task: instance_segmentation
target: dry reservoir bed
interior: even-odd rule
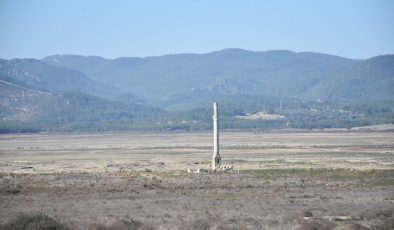
[[[157,171],[180,170],[202,168],[209,168],[213,147],[212,133],[174,133],[142,134],[132,133],[127,134],[39,135],[0,135],[0,166],[3,172],[25,173],[72,172],[86,171],[93,172],[120,171],[141,171],[150,170]],[[230,164],[239,169],[304,168],[341,168],[364,169],[394,169],[394,132],[378,132],[372,133],[362,132],[314,133],[229,133],[221,133],[220,145],[223,164]]]
[[[209,168],[212,149],[211,133],[100,134],[58,135],[0,135],[0,223],[7,224],[20,213],[49,215],[66,227],[72,229],[132,229],[136,227],[143,229],[311,229],[331,229],[394,228],[394,132],[340,132],[332,133],[221,133],[221,151],[223,163],[234,166],[236,170],[231,172],[188,174],[185,169]]]

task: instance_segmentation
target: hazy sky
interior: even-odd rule
[[[40,58],[53,54],[71,54],[96,55],[111,58],[123,56],[150,56],[174,53],[203,53],[228,48],[240,48],[258,51],[277,49],[287,49],[295,51],[310,51],[328,53],[353,58],[366,58],[382,54],[394,53],[394,0],[290,0],[286,1],[276,0],[269,1],[227,0],[199,0],[183,1],[157,0],[126,1],[114,0],[110,1],[84,0],[0,0],[0,57],[8,59],[18,57]]]

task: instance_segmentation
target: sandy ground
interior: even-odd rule
[[[69,225],[71,229],[88,229],[94,224],[109,226],[115,222],[136,220],[153,229],[373,229],[394,229],[394,132],[343,132],[325,133],[252,133],[230,132],[221,134],[221,152],[223,164],[233,165],[236,171],[213,173],[186,173],[186,169],[209,168],[212,149],[212,138],[210,133],[161,133],[85,134],[55,135],[51,134],[17,135],[0,135],[0,224],[8,221],[20,213],[42,213],[52,216]]]
[[[147,170],[160,171],[184,169],[209,168],[212,150],[212,138],[210,133],[170,133],[148,134],[128,133],[130,134],[89,134],[67,135],[0,135],[0,167],[3,172],[38,173],[67,171],[65,172],[80,171],[100,172],[111,171],[136,171]],[[394,132],[340,132],[334,133],[222,133],[220,141],[223,164],[233,165],[237,169],[284,168],[345,168],[368,169],[390,169],[394,167]]]

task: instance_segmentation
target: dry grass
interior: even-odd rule
[[[232,164],[241,171],[216,173],[187,174],[185,168],[209,168],[211,134],[188,134],[166,134],[62,135],[0,136],[0,169],[0,223],[3,229],[10,224],[30,223],[28,217],[14,221],[19,213],[35,214],[44,213],[38,220],[37,229],[45,223],[57,224],[70,229],[317,229],[393,229],[394,153],[394,133],[313,133],[279,134],[228,133],[222,135],[222,157],[225,164]],[[349,220],[326,219],[330,216],[350,216]],[[45,215],[60,217],[46,220]]]
[[[370,228],[374,226],[389,226],[394,210],[392,206],[394,170],[350,170],[328,169],[310,170],[300,169],[252,170],[237,172],[189,174],[183,172],[83,173],[31,174],[22,175],[12,174],[2,174],[0,181],[1,200],[0,219],[6,220],[21,212],[55,214],[75,229],[153,229],[259,229],[264,228],[293,229],[297,227],[304,229],[329,229],[333,226],[345,228],[358,225]],[[325,216],[351,216],[351,222],[326,221]],[[19,193],[11,192],[15,188],[19,189]],[[303,217],[313,217],[307,221]]]

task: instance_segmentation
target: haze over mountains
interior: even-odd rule
[[[78,111],[87,116],[95,116],[94,120],[101,121],[106,115],[88,112],[106,110],[109,123],[112,118],[118,121],[123,119],[126,124],[132,117],[147,118],[145,122],[153,121],[155,117],[165,117],[169,114],[163,110],[192,111],[189,109],[210,108],[210,104],[214,99],[224,103],[234,111],[238,109],[242,114],[261,111],[272,102],[283,101],[293,105],[301,100],[312,103],[343,103],[356,104],[367,101],[394,101],[394,55],[383,55],[364,60],[354,60],[326,54],[307,52],[296,53],[284,50],[257,52],[238,49],[227,49],[204,54],[180,54],[141,58],[129,57],[110,59],[93,56],[65,55],[53,55],[40,60],[26,59],[0,60],[1,100],[0,104],[1,120],[6,121],[31,121],[38,119],[52,120],[49,115],[60,118],[69,111]],[[89,101],[90,103],[79,103]]]
[[[278,51],[256,52],[237,49],[225,49],[225,50],[204,54],[189,54],[167,55],[158,57],[106,59],[99,57],[88,57],[72,55],[56,55],[47,57],[41,60],[47,64],[74,69],[79,71],[94,81],[132,93],[142,97],[152,104],[159,105],[164,102],[171,105],[171,100],[175,100],[177,96],[184,98],[193,98],[197,95],[201,96],[223,94],[227,95],[248,94],[267,95],[279,97],[292,97],[313,100],[338,100],[368,98],[383,98],[392,97],[394,93],[394,55],[380,56],[365,60],[353,60],[331,55],[307,52],[301,53],[296,53],[289,51]]]

